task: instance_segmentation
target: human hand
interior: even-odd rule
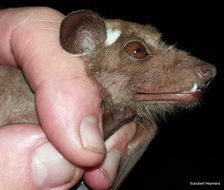
[[[0,178],[1,180],[0,189],[48,189],[67,189],[78,182],[83,175],[89,185],[93,187],[108,189],[116,174],[116,169],[119,164],[120,155],[135,132],[135,125],[125,126],[112,136],[106,144],[106,148],[103,140],[99,90],[95,83],[88,78],[82,61],[62,49],[59,43],[59,29],[61,21],[64,17],[60,12],[47,8],[19,8],[19,9],[0,10],[0,63],[20,67],[30,87],[34,92],[37,112],[41,127],[36,125],[28,124],[7,125],[0,129],[0,154],[2,155],[0,161]],[[88,167],[96,167],[95,172],[85,174],[84,169]]]

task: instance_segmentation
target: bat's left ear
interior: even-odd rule
[[[106,26],[104,21],[100,16],[93,12],[88,10],[80,10],[71,13],[67,16],[64,19],[61,24],[60,33],[60,41],[63,48],[67,51],[71,53],[78,54],[87,53],[92,51],[97,47],[105,43],[106,37]]]

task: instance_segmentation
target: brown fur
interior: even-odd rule
[[[216,72],[215,67],[190,55],[186,52],[167,45],[161,39],[161,35],[156,29],[151,26],[145,26],[135,23],[127,22],[120,20],[105,20],[90,11],[77,11],[66,17],[61,26],[61,31],[60,36],[62,47],[70,53],[84,54],[80,58],[84,60],[89,76],[98,83],[101,88],[102,98],[103,118],[105,139],[111,135],[120,127],[126,123],[131,121],[135,122],[138,127],[137,133],[124,154],[113,188],[117,188],[140,157],[150,142],[157,132],[157,128],[154,123],[154,119],[157,115],[172,111],[174,107],[192,105],[199,100],[199,91],[206,87],[210,80],[215,76]],[[34,97],[25,80],[22,74],[18,69],[5,66],[0,66],[0,125],[12,123],[38,123],[35,111],[34,101]],[[130,56],[124,48],[131,41],[141,42],[147,50],[148,55],[142,59],[137,59]],[[106,46],[104,43],[107,37],[106,28],[117,29],[122,32],[118,39],[112,44]],[[196,83],[198,91],[191,92],[191,90]],[[90,39],[90,43],[85,41],[86,36]]]

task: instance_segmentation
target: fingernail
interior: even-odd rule
[[[103,164],[101,168],[101,172],[102,171],[106,174],[108,181],[109,184],[112,185],[114,180],[115,180],[115,179],[117,172],[119,164],[120,164],[121,154],[119,151],[115,150],[110,150],[112,151],[108,152]]]
[[[90,151],[91,151],[104,154],[106,150],[105,151],[105,147],[102,133],[101,133],[99,125],[96,118],[92,116],[88,117],[86,117],[83,121],[80,126],[80,133],[82,141],[84,148]]]
[[[75,175],[75,167],[72,165],[66,160],[63,157],[50,143],[46,142],[37,148],[34,154],[33,160],[34,176],[34,180],[39,188],[51,188],[64,185],[70,182],[74,179]]]

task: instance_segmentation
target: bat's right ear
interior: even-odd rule
[[[77,54],[88,53],[92,51],[97,47],[101,45],[105,42],[107,34],[106,33],[106,26],[104,21],[100,16],[93,12],[88,10],[81,10],[70,13],[68,16],[67,15],[64,19],[61,24],[60,33],[60,42],[63,48],[67,51],[71,53]]]

